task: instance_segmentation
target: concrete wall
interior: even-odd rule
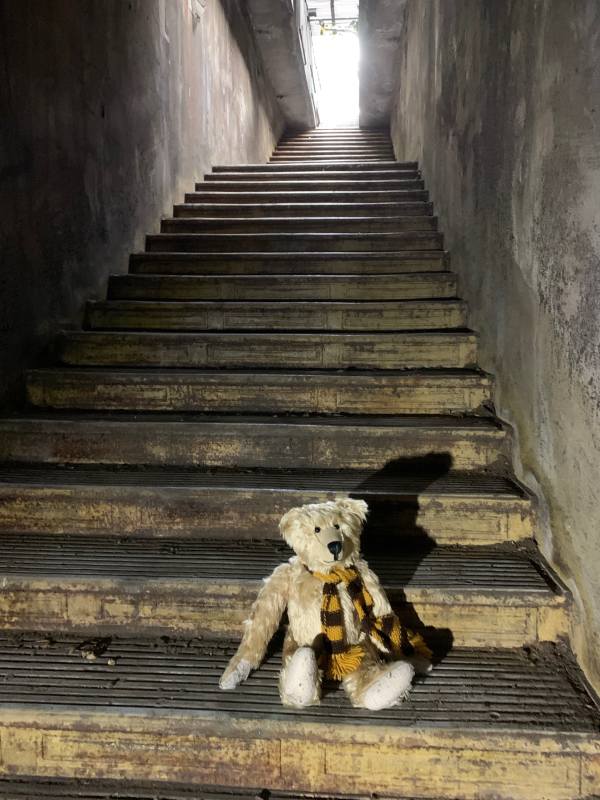
[[[242,0],[0,0],[0,260],[0,404],[18,402],[21,368],[39,359],[43,348],[64,321],[78,323],[85,298],[102,296],[108,271],[125,271],[128,252],[142,247],[144,233],[157,230],[160,218],[214,163],[266,161],[284,125],[273,94],[263,75]]]
[[[547,515],[542,525],[541,546],[574,591],[579,612],[573,635],[580,661],[598,688],[600,684],[600,4],[595,0],[553,0],[524,2],[520,0],[408,0],[401,43],[400,82],[391,124],[398,158],[420,159],[439,214],[464,295],[470,301],[472,326],[481,333],[481,364],[498,376],[497,405],[500,415],[514,422],[518,441],[517,468],[522,478],[545,498]]]

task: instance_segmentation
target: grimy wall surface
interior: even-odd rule
[[[514,424],[520,446],[519,475],[544,497],[542,548],[574,592],[580,615],[574,634],[575,649],[596,686],[600,685],[600,4],[595,0],[548,0],[540,2],[467,0],[408,0],[401,42],[399,85],[392,118],[392,132],[398,158],[420,159],[445,232],[453,266],[461,277],[462,293],[471,303],[471,323],[481,334],[482,364],[497,375],[497,411]]]
[[[160,218],[214,163],[265,161],[284,125],[271,90],[264,79],[242,0],[0,0],[0,376],[0,405],[18,402],[21,369],[44,356],[42,348],[63,322],[78,323],[85,298],[102,296],[107,273],[126,270],[128,252],[142,246],[144,233],[156,231]]]

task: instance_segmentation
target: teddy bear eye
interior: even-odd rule
[[[321,529],[320,527],[315,527],[315,532],[318,533],[322,530]]]
[[[340,525],[339,524],[335,524],[334,527],[339,530],[340,529]]]

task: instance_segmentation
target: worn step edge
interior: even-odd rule
[[[245,172],[236,170],[206,173],[203,177],[203,181],[218,181],[222,180],[229,181],[233,180],[250,181],[260,181],[264,180],[278,182],[278,181],[295,180],[317,181],[322,180],[370,180],[385,179],[402,180],[407,179],[412,180],[421,179],[420,170],[373,169],[361,171],[355,170],[324,170],[320,171],[299,169],[291,172],[285,172],[269,171],[265,169],[264,171]]]
[[[366,534],[383,523],[391,536],[429,539],[441,544],[485,545],[532,538],[536,514],[531,497],[513,482],[468,473],[458,484],[449,477],[439,479],[446,469],[415,481],[414,472],[425,467],[417,461],[407,463],[409,483],[400,478],[390,484],[368,473],[331,471],[209,473],[157,469],[136,470],[72,469],[51,466],[20,468],[13,465],[0,471],[0,531],[63,533],[65,529],[75,533],[160,537],[225,537],[268,538],[274,536],[280,518],[290,507],[350,494],[366,499],[372,511]]]
[[[491,402],[493,383],[491,376],[471,371],[432,374],[409,372],[399,374],[354,372],[347,374],[284,372],[164,371],[156,370],[49,368],[28,371],[26,384],[28,403],[39,408],[102,410],[261,412],[284,413],[354,413],[443,414],[476,412]]]
[[[217,173],[235,171],[253,172],[260,171],[274,172],[287,171],[288,167],[284,164],[260,163],[255,164],[243,164],[217,165],[212,167],[212,172]],[[324,162],[303,166],[302,169],[314,170],[335,170],[352,171],[361,169],[361,161],[341,162],[337,160],[330,163]],[[414,170],[418,170],[419,166],[417,162],[400,162],[392,160],[385,162],[379,162],[374,164],[367,162],[364,168],[367,170],[376,170],[383,169],[399,171]],[[297,165],[293,162],[292,169],[298,169]]]
[[[419,165],[414,161],[410,162],[394,161],[381,161],[374,164],[370,162],[363,164],[356,162],[352,163],[335,161],[330,163],[323,161],[312,163],[306,160],[302,165],[301,170],[315,170],[319,172],[325,170],[338,170],[346,172],[352,172],[363,169],[367,171],[384,169],[398,172],[419,171]],[[282,164],[263,163],[259,164],[223,164],[212,167],[213,173],[230,172],[286,172],[300,169],[296,163],[290,165]]]
[[[215,252],[226,251],[240,252],[249,251],[330,251],[392,251],[404,249],[424,250],[443,249],[443,233],[431,231],[411,231],[407,232],[354,234],[348,233],[315,233],[307,232],[275,233],[169,233],[150,234],[146,238],[146,250],[151,251]]]
[[[0,419],[0,460],[16,463],[49,463],[263,468],[382,469],[396,458],[423,458],[434,453],[446,462],[446,470],[505,469],[509,442],[508,430],[499,420],[475,417],[345,416],[245,416],[138,414],[109,414],[41,412]]]
[[[67,332],[59,336],[58,355],[62,363],[77,366],[128,366],[214,368],[218,367],[241,368],[286,368],[291,362],[298,369],[355,368],[371,369],[436,368],[460,368],[474,366],[477,360],[477,337],[471,330],[447,330],[438,331],[378,332],[333,333],[329,332],[214,332],[95,331]]]
[[[328,190],[341,191],[354,190],[358,191],[405,190],[424,190],[424,183],[422,179],[403,178],[361,179],[355,178],[345,180],[338,178],[329,179],[322,178],[310,180],[294,179],[289,178],[272,181],[263,179],[254,181],[246,180],[239,181],[223,179],[196,183],[194,188],[196,192],[208,191],[227,192],[235,192],[240,191],[257,193],[275,191],[323,191]]]
[[[207,641],[203,646],[209,660],[199,665],[196,644],[113,641],[95,662],[83,660],[76,639],[54,638],[34,650],[25,640],[19,657],[29,659],[32,669],[27,700],[11,686],[19,681],[5,666],[4,693],[10,693],[10,702],[0,705],[4,773],[114,779],[116,762],[120,778],[218,783],[236,787],[252,784],[301,792],[370,793],[376,785],[379,794],[469,799],[480,797],[482,787],[497,800],[580,800],[597,788],[600,754],[598,715],[581,685],[571,665],[546,655],[548,648],[536,647],[537,663],[533,664],[522,651],[461,650],[449,654],[399,708],[375,714],[350,708],[338,689],[325,697],[321,706],[302,711],[282,707],[276,693],[278,658],[274,656],[233,693],[219,693],[216,682],[232,650]],[[53,694],[65,699],[69,686],[86,674],[102,683],[101,698],[90,701],[90,692],[74,686],[67,705],[42,699],[44,664],[58,661],[65,652],[64,685]],[[163,664],[171,666],[175,656],[192,667],[192,681],[172,678],[159,692],[158,676],[148,672],[148,661],[168,648]],[[129,665],[147,680],[147,687],[135,692]],[[473,710],[473,697],[487,699]],[[117,659],[114,667],[106,666],[109,657]]]
[[[436,231],[438,227],[438,218],[432,215],[415,215],[400,217],[301,217],[233,217],[229,218],[217,217],[185,217],[179,216],[163,218],[160,225],[160,233],[230,233],[262,233],[271,232],[275,234],[299,232],[320,233],[351,233],[355,232],[368,233],[399,233],[417,231]]]
[[[278,541],[256,543],[216,540],[124,540],[77,537],[4,534],[3,543],[10,552],[10,566],[0,564],[3,598],[0,614],[0,630],[93,630],[96,635],[121,634],[126,630],[146,634],[184,634],[225,637],[240,633],[265,576],[292,554]],[[518,555],[516,549],[441,548],[413,557],[407,551],[367,556],[370,565],[378,574],[400,618],[426,627],[431,643],[443,641],[461,647],[518,647],[540,641],[555,641],[568,632],[568,598],[553,586],[541,567]]]
[[[181,274],[177,275],[136,273],[109,276],[108,300],[257,300],[261,301],[276,300],[358,300],[397,300],[455,299],[457,282],[455,275],[446,270],[424,272],[348,274],[340,273],[279,274],[275,275],[217,274],[208,275]]]
[[[86,307],[85,326],[96,329],[126,328],[176,330],[276,329],[357,330],[392,330],[465,328],[467,320],[467,309],[464,301],[452,299],[413,301],[221,301],[160,301],[126,300],[88,301]]]
[[[239,202],[261,203],[266,202],[277,202],[285,204],[297,202],[313,203],[324,202],[356,202],[360,203],[377,202],[429,202],[429,194],[427,190],[361,190],[300,190],[280,191],[272,190],[260,192],[256,191],[220,191],[207,185],[202,191],[191,192],[184,194],[184,202],[189,203],[208,202],[229,204]]]
[[[433,204],[424,202],[372,203],[360,203],[353,203],[223,203],[219,204],[203,203],[184,203],[176,204],[173,209],[174,217],[179,218],[204,219],[213,217],[235,220],[245,218],[254,220],[265,219],[281,220],[281,218],[301,216],[310,221],[318,221],[333,214],[344,220],[350,217],[360,217],[364,219],[415,216],[433,216]]]
[[[405,251],[390,253],[282,253],[228,253],[208,254],[186,253],[134,253],[129,258],[129,274],[179,274],[184,275],[203,274],[234,274],[238,275],[275,274],[297,275],[304,274],[322,274],[337,275],[341,274],[366,275],[375,273],[384,274],[404,274],[425,271],[447,273],[449,262],[449,254],[439,251]]]

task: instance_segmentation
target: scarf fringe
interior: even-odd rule
[[[365,654],[364,648],[358,644],[350,647],[343,652],[329,655],[326,673],[326,677],[336,680],[340,680],[355,671],[360,666]]]

